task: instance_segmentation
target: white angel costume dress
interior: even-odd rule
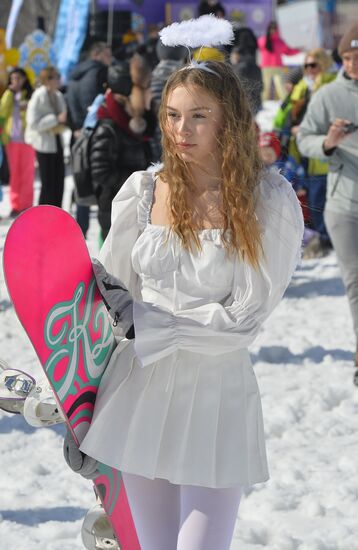
[[[259,185],[256,212],[261,227],[264,256],[260,270],[256,270],[236,256],[229,258],[222,244],[220,228],[199,231],[202,251],[191,252],[183,248],[178,237],[163,226],[151,224],[151,211],[155,181],[155,172],[135,172],[125,183],[113,201],[112,210],[112,227],[100,253],[100,259],[109,273],[119,278],[129,290],[134,299],[135,340],[122,339],[114,352],[100,385],[91,426],[80,448],[86,454],[121,471],[150,478],[163,478],[173,483],[219,488],[250,485],[267,480],[268,476],[260,395],[247,348],[257,335],[263,322],[279,302],[291,278],[299,259],[303,228],[301,209],[291,185],[276,172],[269,172]]]

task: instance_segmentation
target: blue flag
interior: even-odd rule
[[[90,0],[62,0],[56,24],[54,43],[54,47],[56,54],[56,65],[61,74],[62,82],[66,83],[69,75],[72,69],[77,63],[79,59],[79,55],[86,36],[90,5]]]

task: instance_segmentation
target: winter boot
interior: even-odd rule
[[[91,550],[120,550],[120,547],[116,538],[109,520],[99,500],[87,513],[82,524],[81,534],[83,543],[86,549]]]
[[[57,402],[55,396],[47,378],[45,378],[32,388],[24,403],[23,414],[27,423],[34,427],[45,427],[64,422],[66,421]]]
[[[27,397],[31,391],[36,385],[36,382],[34,378],[25,372],[15,369],[11,369],[9,365],[2,360],[0,360],[0,408],[10,413],[14,413],[18,414],[23,413],[24,404]]]

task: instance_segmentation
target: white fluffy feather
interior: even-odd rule
[[[162,29],[159,33],[162,43],[166,46],[186,46],[192,48],[197,48],[203,46],[216,46],[230,44],[234,38],[233,28],[230,22],[224,19],[217,18],[213,15],[204,15],[198,18],[180,22],[176,22]]]

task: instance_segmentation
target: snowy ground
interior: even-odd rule
[[[284,299],[266,324],[251,350],[255,369],[262,395],[271,479],[267,484],[258,485],[244,496],[239,512],[231,550],[358,550],[358,389],[352,385],[354,341],[347,302],[334,254],[323,259],[305,261],[298,269]],[[0,412],[0,550],[82,550],[80,531],[83,516],[94,501],[91,483],[72,473],[62,459],[62,425],[52,429],[32,429],[18,416]],[[39,375],[40,371],[35,354],[11,307],[1,267],[0,276],[0,356],[14,367]],[[89,245],[92,255],[96,253],[98,228],[95,216],[91,220]],[[9,222],[1,221],[0,226],[0,248],[2,252]],[[0,205],[0,216],[9,213],[6,188],[4,200]],[[68,176],[65,205],[68,210],[71,180]]]

